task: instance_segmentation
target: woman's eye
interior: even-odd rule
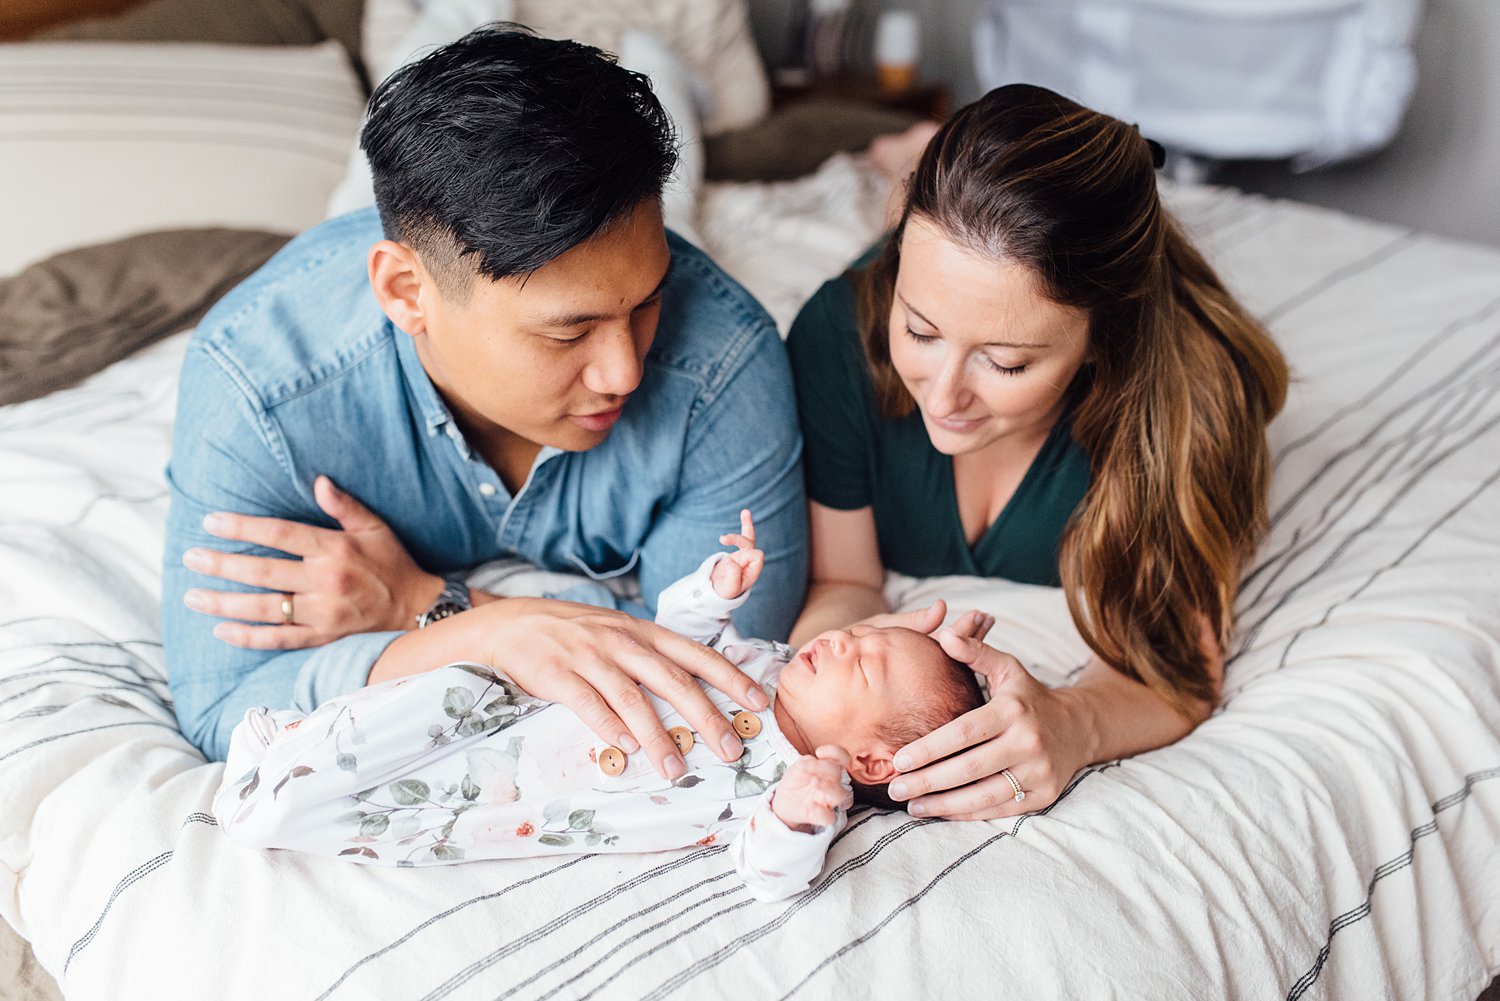
[[[994,371],[1004,375],[1018,375],[1025,371],[1028,366],[1024,363],[1013,367],[1002,365],[985,355],[981,355],[987,367]]]
[[[907,325],[906,332],[916,343],[930,343],[938,339],[933,336],[919,334]]]

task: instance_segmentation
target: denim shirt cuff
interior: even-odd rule
[[[309,714],[326,700],[366,687],[370,670],[388,645],[404,632],[398,630],[353,635],[321,647],[305,660],[296,678],[293,693],[294,708]]]

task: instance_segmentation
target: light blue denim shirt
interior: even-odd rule
[[[580,572],[597,580],[636,573],[646,607],[623,606],[601,585],[565,595],[649,616],[658,593],[720,547],[718,535],[737,530],[739,510],[751,508],[767,558],[763,577],[735,620],[745,635],[785,639],[804,595],[808,546],[799,435],[788,363],[772,321],[759,304],[694,246],[669,233],[672,260],[656,337],[646,359],[642,383],[605,441],[586,453],[543,449],[522,488],[512,497],[495,471],[470,448],[420,363],[411,337],[393,327],[379,308],[367,280],[366,251],[383,236],[372,208],[332,220],[298,238],[208,313],[186,350],[168,481],[172,492],[164,556],[163,625],[172,693],[183,732],[211,759],[223,760],[231,730],[250,706],[307,710],[366,684],[369,670],[396,632],[354,635],[321,647],[287,652],[241,650],[211,635],[217,619],[185,608],[182,595],[191,587],[254,591],[185,569],[181,556],[191,547],[282,555],[207,535],[200,522],[219,509],[337,527],[315,504],[312,483],[324,473],[387,521],[419,565],[433,574],[463,571],[501,556],[519,556],[549,570]]]

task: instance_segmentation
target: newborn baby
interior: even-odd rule
[[[771,698],[768,709],[752,713],[711,688],[706,691],[744,742],[738,762],[724,764],[663,700],[649,698],[685,757],[687,772],[671,782],[658,775],[644,755],[604,744],[567,709],[530,697],[493,668],[463,663],[377,685],[329,701],[310,713],[252,708],[233,733],[223,782],[214,799],[214,813],[230,838],[249,847],[293,849],[365,863],[405,866],[583,852],[639,852],[728,843],[737,869],[756,897],[778,900],[804,890],[820,870],[828,847],[845,822],[853,782],[877,798],[895,773],[891,760],[899,748],[981,704],[974,673],[949,658],[934,639],[908,629],[855,626],[823,633],[799,649],[737,635],[730,612],[744,602],[764,563],[746,511],[741,534],[724,536],[737,550],[715,555],[660,594],[657,622],[714,648],[760,684]]]

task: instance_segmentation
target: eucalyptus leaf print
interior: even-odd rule
[[[445,693],[443,699],[444,712],[449,716],[455,719],[460,719],[469,713],[475,702],[474,694],[467,689],[460,687],[450,687]]]
[[[417,806],[428,800],[430,793],[430,788],[428,784],[420,780],[414,779],[404,779],[390,784],[389,789],[391,794],[397,803],[406,806]]]

